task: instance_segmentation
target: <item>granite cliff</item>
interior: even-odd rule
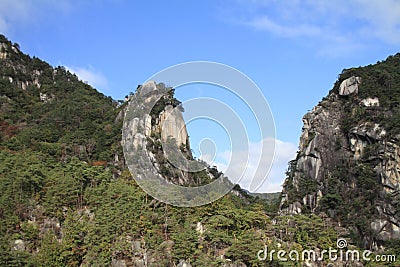
[[[398,123],[400,119],[399,99],[400,93],[400,55],[398,54],[382,62],[364,67],[347,69],[342,72],[329,94],[303,117],[303,125],[297,157],[290,162],[282,194],[283,195],[280,206],[279,214],[291,214],[312,213],[332,217],[338,225],[347,227],[354,241],[360,246],[375,249],[381,249],[388,240],[400,238],[400,197],[400,127]]]
[[[195,160],[191,152],[188,135],[182,113],[184,110],[180,101],[175,98],[173,88],[167,87],[162,83],[157,84],[155,81],[149,81],[137,87],[136,93],[127,100],[128,104],[124,111],[125,115],[125,129],[123,136],[123,143],[127,145],[126,155],[132,155],[132,157],[128,156],[128,166],[132,166],[132,172],[137,174],[138,179],[145,178],[146,174],[140,171],[145,170],[157,176],[162,180],[179,185],[198,185],[207,183],[221,175],[217,170],[206,166],[206,164]],[[188,166],[181,166],[188,162],[205,166],[198,168],[199,171],[189,171]],[[151,162],[146,162],[149,157]],[[133,158],[138,160],[129,160]]]

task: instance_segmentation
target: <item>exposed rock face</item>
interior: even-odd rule
[[[177,266],[178,267],[191,267],[193,266],[189,263],[185,261],[181,261]]]
[[[397,197],[400,191],[400,142],[398,136],[390,136],[384,126],[377,118],[381,116],[390,116],[391,112],[380,105],[378,97],[367,97],[363,99],[357,95],[362,88],[361,78],[357,76],[352,76],[336,84],[336,90],[332,90],[328,96],[303,117],[303,125],[298,154],[295,160],[290,163],[288,176],[285,181],[280,208],[280,214],[318,213],[323,212],[327,214],[338,222],[348,226],[362,241],[361,246],[378,249],[383,241],[395,238],[400,238],[400,218],[398,201]],[[372,232],[363,231],[368,227]]]
[[[361,79],[362,78],[353,76],[341,82],[339,90],[339,95],[347,95],[355,93],[356,95],[358,92],[358,87],[361,82]]]
[[[386,132],[383,128],[381,128],[379,124],[367,122],[359,125],[351,129],[349,135],[348,135],[350,143],[350,149],[354,154],[354,159],[360,159],[363,154],[364,150],[371,142],[382,141],[384,136],[385,136]]]
[[[54,97],[55,96],[49,96],[48,94],[44,93],[39,93],[39,97],[41,101],[46,103],[51,101]]]
[[[142,86],[141,95],[145,97],[148,97],[158,92],[157,86],[155,81],[146,81]]]
[[[144,127],[144,121],[143,121],[138,118],[135,118],[130,121],[129,122],[129,129],[131,129],[131,133],[130,140],[132,140],[133,147],[136,149],[138,149],[144,145],[144,141],[146,136],[137,129],[140,127]]]
[[[197,222],[196,229],[197,232],[201,235],[203,235],[205,233],[206,229],[204,225],[200,222]]]
[[[362,100],[361,102],[364,106],[368,107],[379,106],[379,99],[375,97],[373,98],[367,98]]]
[[[13,243],[12,250],[17,251],[25,251],[25,242],[23,240],[19,239],[15,240]]]
[[[375,219],[377,220],[371,222],[370,224],[371,228],[374,232],[378,233],[378,239],[386,241],[392,238],[400,238],[400,230],[398,226],[384,219]]]
[[[178,109],[174,109],[172,105],[167,105],[164,110],[159,117],[159,123],[160,127],[158,127],[158,131],[160,131],[162,140],[165,141],[169,138],[174,138],[179,145],[181,144],[186,145],[188,142],[188,137],[185,123],[182,114]]]
[[[299,153],[295,162],[295,166],[293,174],[293,185],[297,191],[301,191],[301,181],[305,179],[311,179],[316,183],[320,183],[328,173],[329,169],[333,169],[342,159],[345,155],[337,156],[335,152],[335,144],[337,139],[344,139],[344,136],[340,130],[340,113],[341,111],[340,104],[335,102],[333,97],[329,100],[325,100],[318,105],[310,112],[303,117],[303,125],[302,133],[300,138]],[[308,206],[313,212],[317,206],[318,198],[322,193],[315,189],[311,192],[306,192],[312,194],[306,194],[296,201],[292,203],[288,203],[289,206],[287,212],[291,214],[296,214],[301,213],[304,206]],[[282,203],[288,199],[284,189]],[[327,109],[329,103],[330,107]]]
[[[131,127],[133,135],[133,141],[135,148],[139,145],[143,146],[143,141],[146,137],[150,138],[155,135],[161,135],[161,140],[165,141],[169,138],[175,139],[178,146],[182,144],[187,146],[188,142],[188,136],[185,123],[181,112],[179,108],[174,108],[171,104],[167,104],[159,114],[154,118],[148,114],[145,114],[143,118],[134,118],[131,122]],[[140,95],[145,98],[144,103],[149,103],[158,96],[159,91],[155,82],[153,81],[147,81],[141,88]],[[139,127],[145,129],[143,135],[142,131],[138,131]]]
[[[36,69],[30,69],[26,66],[26,62],[22,61],[18,63],[21,63],[16,65],[11,56],[12,54],[20,58],[23,53],[19,49],[17,44],[8,43],[4,42],[0,42],[0,59],[4,65],[10,69],[7,73],[3,73],[3,78],[8,78],[10,82],[15,84],[18,87],[25,90],[32,85],[40,89],[41,87],[39,80],[42,73]],[[25,80],[20,80],[17,74],[19,71],[26,75]]]
[[[191,179],[190,174],[180,168],[175,163],[169,160],[170,153],[189,160],[193,160],[189,144],[188,136],[185,123],[182,114],[183,109],[180,105],[180,102],[173,97],[173,92],[172,88],[167,88],[162,84],[157,84],[152,80],[139,87],[132,101],[138,101],[139,105],[143,105],[143,110],[150,106],[143,114],[131,115],[135,117],[125,121],[127,130],[126,142],[133,145],[132,157],[138,158],[138,164],[147,171],[151,171],[155,176],[159,177],[168,174],[167,180],[176,184],[183,185],[196,184],[197,182]],[[144,161],[141,160],[141,156],[136,156],[144,152],[151,161],[152,166],[148,165],[144,166]],[[171,140],[174,145],[169,141]]]
[[[6,59],[8,54],[6,50],[7,50],[7,44],[3,43],[0,43],[0,59],[2,60]]]

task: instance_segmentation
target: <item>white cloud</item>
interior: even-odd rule
[[[96,70],[91,66],[85,67],[74,67],[66,66],[66,70],[67,69],[71,72],[76,74],[81,80],[91,85],[97,89],[106,90],[108,86],[108,82],[105,76],[100,72]]]
[[[235,21],[241,24],[249,26],[257,30],[265,31],[279,37],[297,39],[302,38],[313,43],[323,50],[331,50],[333,47],[338,53],[357,49],[369,41],[377,41],[388,44],[396,45],[400,44],[400,1],[396,0],[383,0],[379,1],[371,0],[347,0],[327,1],[323,0],[287,1],[260,0],[246,1],[238,0],[238,5],[232,15],[237,19]]]
[[[380,39],[386,42],[394,44],[400,44],[400,1],[394,0],[366,1],[354,0],[355,4],[357,4],[359,8],[359,12],[357,12],[357,16],[361,19],[363,19],[368,22],[361,29],[361,33],[371,37],[375,37]]]
[[[321,34],[321,30],[319,27],[305,24],[301,25],[295,25],[287,26],[279,24],[271,19],[267,16],[260,16],[262,17],[257,17],[246,23],[247,24],[259,30],[266,30],[278,35],[285,37],[309,36],[317,36]]]
[[[285,177],[285,172],[287,168],[288,162],[296,156],[297,147],[294,143],[286,142],[276,139],[266,139],[256,143],[249,143],[248,150],[234,151],[235,152],[225,151],[218,154],[215,161],[210,162],[208,156],[204,155],[204,160],[210,164],[217,166],[219,170],[225,173],[225,175],[229,177],[231,181],[237,182],[240,177],[242,177],[238,183],[244,188],[250,191],[263,192],[274,192],[281,191],[283,182]],[[263,147],[263,152],[261,154],[261,147]],[[275,146],[275,154],[273,148],[274,144]]]
[[[34,4],[30,1],[1,0],[0,3],[0,32],[7,32],[12,24],[19,21],[27,21],[29,18],[29,11],[34,9]]]
[[[65,12],[70,10],[72,1],[68,0],[51,1],[47,1],[13,0],[0,0],[0,32],[8,34],[17,24],[31,26],[41,18],[41,17],[48,16],[49,9],[46,10],[46,8],[50,8],[54,12],[60,11]]]

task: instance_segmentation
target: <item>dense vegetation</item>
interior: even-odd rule
[[[113,155],[121,153],[118,144],[121,120],[117,123],[114,122],[121,107],[117,108],[117,102],[110,97],[106,97],[90,86],[78,80],[77,76],[72,74],[63,67],[58,67],[54,69],[48,64],[37,58],[32,58],[20,52],[8,41],[3,36],[0,40],[6,46],[1,48],[7,54],[7,58],[1,61],[0,70],[0,105],[1,109],[0,120],[0,144],[12,150],[21,150],[29,148],[42,151],[56,157],[64,159],[70,156],[76,156],[81,159],[87,161],[97,160],[110,161]],[[44,98],[40,101],[40,95]]]
[[[284,262],[276,260],[263,262],[257,259],[257,252],[267,246],[272,249],[308,249],[334,247],[340,232],[331,221],[314,215],[284,216],[275,217],[278,199],[274,197],[266,203],[259,197],[228,195],[213,203],[197,208],[179,208],[163,204],[153,199],[139,188],[124,165],[120,144],[121,116],[124,105],[105,96],[81,81],[63,67],[54,68],[39,59],[29,57],[19,51],[19,46],[0,36],[2,58],[0,65],[0,266],[107,266],[123,260],[130,264],[147,259],[148,266],[176,266],[182,259],[194,266],[220,266],[231,263],[244,264],[248,266],[301,266],[302,263]],[[392,249],[399,249],[394,242]]]
[[[225,261],[217,256],[224,254],[230,260],[243,262],[251,266],[264,266],[264,262],[257,261],[257,252],[267,244],[275,246],[280,242],[289,247],[302,247],[333,246],[338,235],[333,228],[325,226],[322,220],[317,217],[300,216],[292,219],[283,217],[274,226],[266,213],[262,202],[253,201],[251,205],[245,204],[242,199],[230,194],[211,204],[193,209],[179,208],[158,203],[145,194],[136,184],[128,172],[124,171],[118,179],[111,179],[111,173],[102,166],[91,166],[74,157],[68,162],[62,163],[42,153],[29,150],[22,152],[7,151],[3,150],[0,154],[1,195],[1,250],[0,259],[1,265],[14,266],[24,265],[41,266],[78,266],[83,263],[95,266],[104,266],[110,264],[113,259],[121,259],[135,256],[142,257],[145,251],[149,255],[153,254],[154,266],[172,266],[183,259],[191,262],[192,266],[218,266]],[[15,240],[24,240],[25,251],[12,249]],[[199,223],[204,226],[204,232],[196,231]]]
[[[378,123],[384,127],[388,132],[388,136],[394,136],[400,133],[400,53],[393,56],[389,56],[386,60],[375,64],[362,67],[346,69],[342,71],[332,91],[338,93],[340,84],[344,80],[352,76],[357,76],[362,78],[358,94],[348,96],[353,101],[346,101],[344,107],[349,115],[343,119],[342,127],[345,132],[350,130],[349,127],[360,124],[363,121],[370,121]],[[366,107],[359,104],[356,109],[354,103],[357,103],[361,100],[368,98],[378,98],[380,106]]]

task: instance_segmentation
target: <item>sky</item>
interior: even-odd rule
[[[280,191],[288,161],[295,157],[302,128],[302,116],[316,105],[331,89],[339,74],[345,68],[356,67],[375,63],[399,51],[400,41],[400,0],[340,0],[334,1],[312,0],[259,0],[143,1],[106,0],[102,1],[43,0],[31,1],[0,0],[0,32],[6,35],[10,40],[19,44],[23,52],[41,58],[54,66],[63,65],[103,93],[116,99],[122,99],[154,74],[170,66],[191,61],[211,61],[228,65],[247,75],[260,89],[268,103],[274,119],[276,130],[274,163],[266,181],[257,192],[269,192]],[[219,125],[197,126],[194,122],[188,128],[195,154],[200,155],[198,147],[201,140],[213,140],[204,145],[215,143],[215,158],[213,164],[223,169],[227,162],[223,160],[227,155],[241,152],[232,150],[220,139],[227,137]],[[197,85],[192,97],[206,96],[221,100],[230,99],[223,94]],[[256,148],[270,137],[249,138],[249,154],[257,154]],[[186,92],[181,94],[177,88],[177,96],[188,100],[192,96]],[[250,177],[245,176],[240,184],[247,189]],[[240,106],[231,105],[241,113]],[[208,152],[202,156],[205,160]]]

